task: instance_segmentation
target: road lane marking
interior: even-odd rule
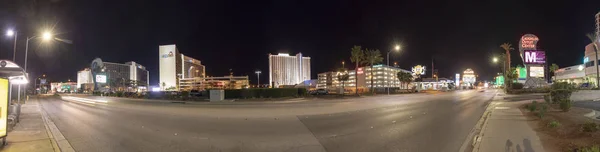
[[[48,116],[48,115],[45,110],[43,110],[39,105],[38,107],[39,109],[46,127],[50,132],[49,137],[50,135],[53,140],[53,141],[57,143],[59,151],[64,152],[75,152],[75,151],[72,147],[69,142],[60,131],[56,125],[54,123]]]

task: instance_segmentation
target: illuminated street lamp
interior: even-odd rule
[[[14,38],[13,53],[13,62],[15,62],[16,52],[16,48],[17,36],[18,36],[17,32],[11,29],[10,29],[8,30],[7,30],[6,34],[8,37],[12,37]]]
[[[257,85],[260,89],[260,82],[259,84],[260,80],[259,78],[261,73],[261,72],[262,71],[258,70],[254,72],[257,74]]]
[[[389,67],[390,65],[389,60],[389,56],[392,51],[388,51],[387,56],[387,66]],[[399,45],[395,45],[394,50],[394,51],[399,52],[401,48],[401,46]],[[389,93],[390,95],[389,90],[390,87],[389,82],[391,81],[388,81],[386,89],[389,96]]]
[[[493,60],[494,63],[497,63],[498,62],[498,58],[496,57],[494,57]]]

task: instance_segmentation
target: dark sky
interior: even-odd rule
[[[54,80],[63,81],[69,78],[75,80],[77,71],[88,66],[95,56],[109,62],[120,62],[135,61],[148,67],[152,86],[158,84],[158,45],[176,43],[180,52],[203,61],[208,75],[219,76],[228,74],[228,69],[233,69],[235,75],[250,75],[251,81],[255,82],[254,69],[263,70],[262,82],[268,79],[268,53],[287,52],[293,54],[300,52],[312,58],[311,65],[312,78],[316,80],[316,74],[337,68],[344,59],[349,67],[350,48],[354,45],[379,49],[386,52],[397,42],[404,46],[401,53],[392,53],[392,61],[397,61],[402,68],[407,69],[417,64],[423,64],[430,68],[432,56],[442,77],[451,77],[467,68],[473,68],[483,79],[490,79],[500,69],[490,62],[493,54],[501,54],[500,44],[508,42],[517,48],[519,37],[529,32],[541,38],[537,46],[547,52],[548,62],[557,64],[562,67],[582,63],[584,47],[589,41],[584,34],[594,31],[594,16],[600,9],[600,0],[559,1],[561,2],[510,0],[492,2],[476,1],[390,1],[377,1],[373,0],[357,1],[342,0],[332,1],[287,0],[257,1],[240,0],[180,1],[173,0],[157,1],[138,0],[134,1],[88,0],[0,0],[0,29],[17,28],[21,33],[18,43],[17,63],[23,64],[25,37],[39,33],[41,28],[49,27],[60,33],[57,37],[74,40],[72,45],[53,42],[49,45],[38,40],[30,41],[29,68],[33,76],[45,73]],[[12,59],[12,39],[1,36],[0,41],[0,59]],[[513,65],[519,64],[518,52],[513,51]]]

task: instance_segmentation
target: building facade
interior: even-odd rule
[[[306,80],[311,80],[310,65],[310,57],[304,57],[300,52],[294,56],[290,56],[289,54],[280,53],[276,55],[269,54],[269,81],[272,87],[278,87],[281,85],[295,85],[300,83]]]
[[[205,66],[201,64],[200,60],[195,59],[184,55],[179,52],[175,44],[169,45],[159,45],[159,85],[163,90],[171,90],[175,91],[180,90],[180,85],[182,79],[205,78]]]
[[[411,73],[410,71],[402,69],[395,67],[384,65],[373,65],[373,87],[378,89],[385,88],[393,88],[406,89],[411,88],[411,85],[401,83],[397,77],[397,73],[400,72]],[[360,67],[356,70],[352,70],[347,72],[349,75],[349,80],[344,82],[343,83],[345,89],[348,90],[353,91],[356,89],[355,85],[358,84],[359,91],[363,91],[371,87],[371,67]],[[317,88],[324,89],[332,89],[334,90],[342,87],[342,82],[338,80],[338,75],[343,74],[342,72],[326,72],[318,74],[317,84]]]
[[[557,82],[565,82],[579,84],[583,83],[587,83],[586,79],[585,78],[586,73],[585,75],[584,65],[574,65],[576,66],[572,66],[559,69],[555,71],[554,70],[554,75],[553,80]]]
[[[83,91],[81,92],[86,92],[93,91],[93,80],[91,70],[89,67],[77,72],[77,86],[76,84],[77,89]]]
[[[149,71],[147,71],[145,67],[132,61],[131,62],[127,62],[123,64],[120,63],[104,62],[104,71],[106,75],[106,81],[109,87],[114,90],[131,92],[146,91],[149,85]]]
[[[248,76],[224,76],[222,77],[200,77],[188,78],[184,78],[180,80],[180,91],[200,90],[213,89],[237,89],[248,88],[249,86],[249,81]]]

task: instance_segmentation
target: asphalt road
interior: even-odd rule
[[[108,102],[87,103],[77,99],[40,98],[40,104],[76,151],[204,151],[308,152],[317,151],[342,152],[393,151],[457,151],[481,116],[495,92],[456,91],[444,93],[430,93],[382,96],[329,100],[312,99],[288,103],[194,104],[186,104],[147,102],[137,100],[86,96],[75,97]]]

